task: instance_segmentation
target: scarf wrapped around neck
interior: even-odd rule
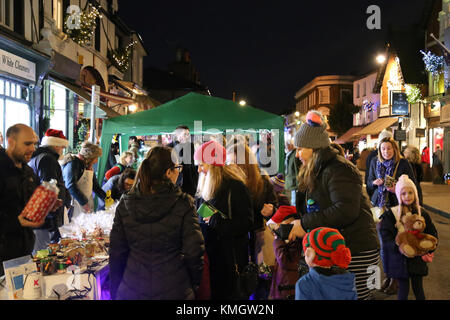
[[[394,170],[395,166],[395,160],[393,157],[392,159],[382,162],[381,163],[378,159],[377,161],[376,168],[376,174],[377,178],[382,178],[385,182],[385,176],[388,175],[392,177],[393,175]],[[385,206],[386,202],[386,192],[389,192],[386,188],[384,184],[383,184],[379,186],[378,187],[378,194],[375,206],[381,207]]]

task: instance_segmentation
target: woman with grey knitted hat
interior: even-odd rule
[[[93,191],[100,199],[104,200],[106,195],[99,185],[95,174],[92,167],[98,162],[98,158],[102,155],[102,148],[97,145],[87,141],[84,141],[77,155],[71,154],[66,155],[62,163],[63,171],[63,176],[66,188],[67,188],[72,196],[74,208],[72,217],[76,217],[79,213],[84,212],[88,213],[94,210],[94,204],[92,194]]]
[[[352,261],[347,270],[355,274],[356,287],[359,299],[367,299],[371,293],[367,286],[367,280],[370,274],[365,272],[370,265],[377,265],[379,258],[379,244],[375,224],[370,209],[370,202],[363,192],[363,183],[358,169],[341,155],[331,145],[327,130],[327,124],[321,113],[317,111],[309,111],[306,117],[306,121],[296,133],[294,142],[297,149],[297,157],[303,162],[298,177],[298,183],[297,212],[301,213],[302,219],[295,221],[289,240],[303,237],[307,231],[320,227],[326,227],[338,229],[344,237],[347,245],[351,251]]]

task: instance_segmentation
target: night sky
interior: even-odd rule
[[[421,19],[426,0],[377,0],[259,1],[157,1],[121,0],[119,4],[119,15],[127,25],[141,35],[149,55],[144,60],[145,65],[167,70],[167,65],[175,59],[175,47],[179,46],[190,50],[192,62],[199,72],[201,82],[209,88],[213,96],[231,99],[233,90],[250,105],[279,114],[295,106],[294,96],[297,90],[317,76],[331,74],[347,75],[352,73],[361,74],[376,69],[375,56],[384,51],[386,31],[389,25],[405,28]],[[370,15],[365,12],[372,3],[381,7],[381,30],[369,30],[365,25]]]

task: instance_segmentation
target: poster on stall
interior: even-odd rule
[[[6,283],[8,292],[8,296],[10,300],[22,300],[23,296],[24,280],[26,276],[31,273],[36,272],[36,263],[31,260],[30,256],[21,257],[3,262]]]

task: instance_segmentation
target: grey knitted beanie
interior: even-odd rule
[[[327,125],[322,115],[319,111],[313,110],[308,112],[305,123],[301,125],[300,129],[296,132],[294,143],[296,147],[309,148],[314,149],[325,148],[330,145],[330,139],[328,134],[326,130],[327,129]]]

